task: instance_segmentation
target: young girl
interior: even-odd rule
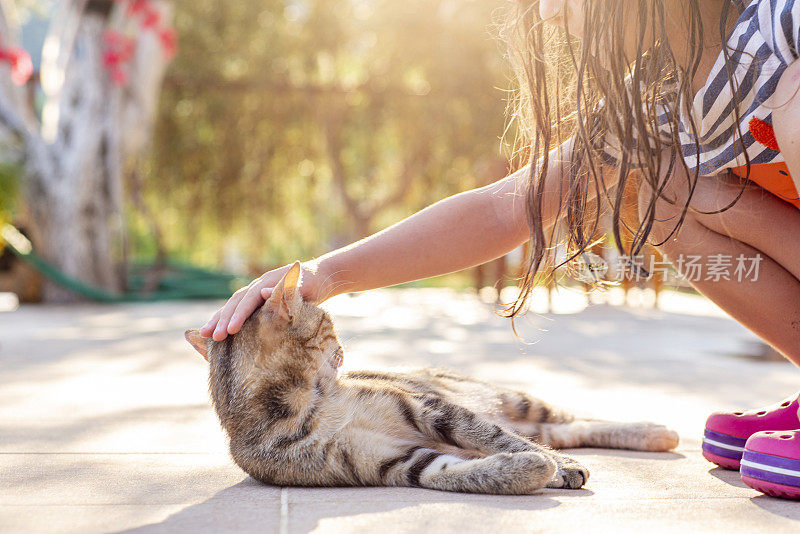
[[[622,229],[632,236],[625,254],[636,256],[646,242],[654,245],[682,271],[685,257],[760,259],[756,277],[692,277],[694,287],[796,364],[800,363],[800,95],[800,1],[790,0],[519,0],[505,33],[520,86],[515,108],[528,165],[495,184],[444,199],[382,232],[303,264],[304,297],[319,302],[339,293],[377,288],[460,270],[500,257],[530,239],[531,252],[519,299],[508,310],[511,317],[521,314],[554,243],[565,240],[574,258],[603,235],[598,223],[602,213],[611,213],[614,237],[620,252]],[[724,468],[740,469],[745,483],[771,495],[800,498],[800,409],[797,395],[775,406],[747,412],[713,414],[708,421],[703,445],[704,457]],[[200,331],[218,341],[238,332],[246,318],[268,297],[289,266],[268,272],[234,294]],[[638,205],[638,221],[625,220],[623,207],[632,194]],[[557,222],[567,223],[567,238],[556,235]]]

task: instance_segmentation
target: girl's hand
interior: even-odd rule
[[[246,319],[268,299],[274,287],[282,278],[292,265],[290,264],[265,273],[234,293],[223,307],[215,313],[212,317],[200,330],[200,334],[204,337],[211,337],[216,341],[224,340],[228,334],[236,334],[240,330]],[[317,303],[331,296],[322,292],[323,284],[328,281],[328,277],[321,273],[318,263],[313,262],[306,262],[301,265],[301,294],[305,300]]]

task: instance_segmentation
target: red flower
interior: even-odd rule
[[[103,37],[104,41],[107,45],[111,45],[119,43],[126,38],[125,36],[119,32],[114,30],[108,30],[104,32]]]
[[[102,57],[103,64],[107,70],[112,83],[118,86],[123,86],[127,84],[128,80],[128,73],[125,67],[135,53],[136,43],[134,38],[125,35],[117,31],[109,30],[104,35],[105,47]]]
[[[22,48],[16,47],[0,49],[0,61],[8,61],[11,72],[11,78],[14,83],[18,85],[24,85],[29,79],[33,72],[33,66],[30,56],[27,51]]]
[[[110,63],[121,63],[129,61],[135,52],[136,43],[134,38],[126,36],[116,31],[110,30],[105,33],[104,37],[106,48],[104,55],[104,62],[107,66]]]
[[[118,66],[117,66],[109,70],[109,75],[112,82],[113,83],[118,86],[123,86],[127,84],[128,79],[128,75],[126,70]]]
[[[177,49],[177,35],[174,28],[169,27],[159,30],[158,36],[165,54],[170,59],[175,56]]]
[[[157,27],[160,21],[161,15],[156,9],[151,8],[143,13],[142,26],[145,29],[153,29]]]
[[[148,0],[135,0],[130,3],[128,10],[129,16],[139,16],[142,20],[142,27],[145,29],[153,29],[157,27],[161,19],[161,15],[158,9]]]
[[[780,151],[775,135],[773,127],[769,124],[762,120],[754,117],[749,122],[749,129],[755,140],[761,144],[776,151]]]
[[[105,50],[102,57],[103,65],[108,68],[118,65],[120,62],[120,55],[116,52],[109,50]]]
[[[128,11],[128,15],[135,15],[144,11],[149,8],[149,2],[146,0],[134,0],[129,4]]]

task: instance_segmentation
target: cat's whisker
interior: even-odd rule
[[[351,341],[356,340],[362,337],[366,337],[363,335],[357,335],[355,334],[341,341],[340,342],[343,348],[347,348],[347,346]]]
[[[344,270],[337,270],[327,275],[318,286],[323,287],[327,287],[327,290],[322,300],[326,300],[328,298],[339,288],[352,282],[342,280],[328,287],[326,285],[329,280],[335,276],[342,273],[347,272]]]

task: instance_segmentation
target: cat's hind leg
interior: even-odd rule
[[[679,435],[665,426],[647,422],[627,423],[579,419],[571,422],[559,424],[514,424],[515,430],[534,439],[538,442],[557,449],[585,447],[623,449],[658,452],[669,451],[678,446]]]
[[[677,447],[679,439],[677,433],[661,425],[646,422],[636,423],[623,423],[574,418],[572,414],[553,407],[521,391],[501,390],[499,394],[500,406],[500,422],[520,434],[539,443],[558,449],[584,447],[611,448],[661,452]]]

